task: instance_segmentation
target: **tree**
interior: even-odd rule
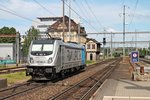
[[[4,25],[4,27],[0,29],[0,35],[9,35],[16,34],[17,33],[15,28],[11,27],[12,28],[6,27]],[[0,39],[0,43],[15,43],[16,42],[15,37],[1,37]]]
[[[23,55],[26,56],[28,55],[28,52],[31,41],[37,39],[39,34],[39,30],[38,30],[33,27],[31,27],[26,33],[26,37],[24,39],[24,43],[22,48],[23,52]]]
[[[146,56],[146,52],[147,52],[145,48],[141,49],[139,49],[140,58],[141,56],[142,58]]]

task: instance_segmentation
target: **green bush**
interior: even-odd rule
[[[95,63],[95,61],[89,60],[88,61],[87,59],[86,64],[91,64]]]

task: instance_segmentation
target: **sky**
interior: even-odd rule
[[[77,22],[81,22],[80,23],[85,29],[87,33],[100,33],[105,31],[106,32],[113,32],[122,31],[123,29],[123,7],[125,4],[125,10],[126,14],[125,19],[126,19],[125,23],[126,31],[133,31],[131,32],[140,31],[150,31],[150,0],[71,0],[71,18]],[[19,32],[23,35],[33,25],[33,21],[38,17],[51,17],[62,16],[62,0],[0,0],[0,29],[4,26],[10,27],[14,27]],[[150,41],[150,35],[142,35],[140,34],[136,36],[133,34],[131,35],[126,35],[126,41],[142,40]],[[65,15],[69,15],[69,0],[65,0]],[[93,38],[94,38],[99,41],[102,41],[103,35],[96,35],[92,34],[94,35],[88,35],[88,37]],[[113,35],[113,40],[115,41],[116,40],[121,41],[122,39],[122,35]],[[106,34],[106,40],[110,42],[110,36]]]

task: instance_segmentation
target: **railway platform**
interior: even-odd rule
[[[131,65],[128,60],[127,59],[125,63],[121,62],[118,68],[116,68],[109,78],[104,82],[101,86],[93,95],[90,99],[91,100],[150,100],[150,80],[144,80],[138,81],[132,80],[131,75],[131,70],[130,72]]]

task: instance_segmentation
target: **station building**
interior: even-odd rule
[[[47,32],[51,37],[55,38],[59,38],[63,39],[63,17],[38,17],[37,20],[39,24],[35,23],[34,24],[33,26],[40,31],[40,35],[43,36],[45,36]],[[74,20],[70,19],[71,20],[70,33],[69,32],[69,17],[67,16],[65,16],[64,34],[64,40],[65,42],[72,41],[70,42],[75,42],[79,43],[78,42],[82,44],[85,44],[86,42],[86,37],[87,35],[84,27],[81,27],[79,23],[78,25]]]
[[[95,40],[96,39],[87,38],[86,47],[86,58],[87,60],[91,60],[95,61],[100,59],[100,55],[101,43]]]

